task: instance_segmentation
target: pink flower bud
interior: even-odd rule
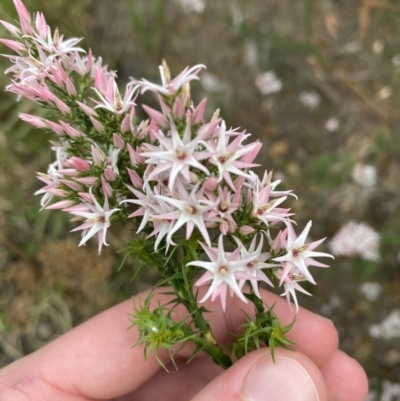
[[[153,119],[156,124],[161,127],[165,127],[168,126],[168,121],[166,117],[163,114],[156,110],[146,105],[143,105],[142,107],[149,116],[152,120]]]
[[[78,183],[73,181],[67,180],[60,180],[63,184],[67,186],[73,190],[78,192],[83,190],[84,188]]]
[[[93,202],[93,201],[92,197],[90,193],[82,192],[78,193],[78,195],[85,201],[92,204]]]
[[[81,159],[83,158],[72,156],[74,157],[69,158],[68,160],[69,164],[77,170],[82,172],[90,169],[90,164],[87,160]]]
[[[252,227],[248,226],[241,226],[239,229],[239,233],[243,235],[248,235],[254,232],[255,231]]]
[[[75,97],[77,94],[76,88],[75,87],[71,79],[68,77],[65,82],[65,83],[68,93],[71,97]]]
[[[222,233],[222,234],[227,235],[228,231],[228,223],[225,221],[223,221],[220,225],[220,229]]]
[[[80,212],[86,213],[87,212],[91,212],[91,210],[87,205],[83,204],[78,204],[78,205],[67,207],[64,209],[62,210],[69,213]],[[78,194],[80,195],[82,199],[87,196],[86,195],[86,193],[82,193]],[[90,198],[90,194],[88,194],[90,199],[89,202],[92,203],[92,199]],[[84,197],[82,195],[85,195]]]
[[[117,173],[112,170],[108,168],[107,167],[104,171],[104,175],[106,179],[110,182],[114,182],[116,179],[118,175]]]
[[[18,38],[21,32],[17,27],[5,21],[0,20],[0,24],[1,24],[14,36]]]
[[[49,29],[44,16],[42,13],[38,12],[36,15],[35,25],[41,39],[46,40],[49,32]]]
[[[185,108],[182,102],[179,98],[177,98],[174,103],[173,108],[173,113],[174,117],[179,118],[177,119],[182,119],[185,113]]]
[[[129,114],[125,116],[121,124],[121,132],[129,132],[131,127],[131,119]]]
[[[164,116],[168,116],[171,112],[171,108],[168,106],[160,95],[158,95],[158,97],[161,109]]]
[[[23,53],[26,49],[25,45],[24,45],[19,42],[7,39],[0,39],[0,43],[1,43],[8,47],[12,50],[16,52],[17,54],[22,55]]]
[[[108,198],[112,197],[113,193],[113,189],[112,188],[105,178],[104,176],[101,176],[102,189],[105,196]]]
[[[193,116],[193,124],[201,123],[203,120],[203,118],[207,102],[207,100],[205,97],[198,105],[194,111]]]
[[[20,119],[38,128],[47,128],[47,125],[44,120],[39,117],[33,115],[22,113],[20,113],[19,116]]]
[[[56,106],[60,111],[63,115],[70,114],[71,112],[71,110],[68,105],[59,99],[55,97],[54,102]]]
[[[55,188],[50,188],[45,191],[56,196],[61,197],[66,197],[70,194],[66,191],[61,189]]]
[[[78,182],[84,184],[84,185],[93,186],[97,185],[98,181],[98,178],[96,177],[84,177],[80,178],[73,178]]]
[[[217,188],[218,184],[218,180],[216,177],[212,176],[205,178],[204,187],[204,189],[211,192],[215,190]]]
[[[102,166],[103,164],[104,159],[102,153],[97,147],[92,144],[91,147],[92,154],[93,160],[97,166]]]
[[[130,177],[131,181],[136,188],[142,188],[143,186],[143,181],[141,177],[134,171],[128,168],[127,169],[128,173]]]
[[[189,173],[190,179],[190,183],[195,184],[199,181],[199,176],[196,174],[192,172]]]
[[[63,129],[62,126],[52,121],[48,120],[46,122],[47,126],[53,130],[57,135],[62,136],[65,134]]]
[[[82,133],[77,130],[70,125],[62,121],[60,121],[60,125],[63,127],[65,132],[73,139],[82,136]]]
[[[99,132],[104,132],[105,128],[103,124],[98,121],[98,120],[91,116],[89,116],[90,119],[95,129]]]
[[[113,140],[115,147],[121,149],[125,147],[125,144],[123,140],[118,134],[114,133],[113,136]]]
[[[97,113],[91,108],[85,104],[78,101],[76,101],[76,102],[85,114],[89,117],[97,117]]]
[[[49,206],[45,207],[45,209],[55,210],[58,209],[64,209],[72,206],[75,202],[71,200],[63,200],[58,202],[57,202]]]
[[[58,173],[63,175],[73,177],[77,177],[79,175],[79,171],[75,169],[61,169],[57,171],[59,172]]]

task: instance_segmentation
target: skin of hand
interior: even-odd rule
[[[129,329],[129,316],[132,312],[132,300],[128,300],[100,314],[70,331],[39,350],[11,364],[0,370],[0,401],[89,401],[102,400],[125,401],[233,401],[365,401],[369,384],[364,371],[356,361],[338,350],[338,336],[332,322],[301,307],[288,337],[297,344],[290,350],[277,349],[275,365],[267,348],[251,352],[225,371],[213,363],[208,356],[198,356],[189,363],[185,361],[191,353],[190,347],[185,347],[176,358],[178,369],[171,367],[167,373],[154,358],[144,361],[142,347],[132,347],[139,337],[136,328]],[[207,310],[213,310],[207,316],[217,340],[224,341],[244,320],[243,310],[251,314],[251,307],[232,297],[228,303],[225,314],[217,305],[205,304]],[[274,305],[274,310],[280,318],[283,326],[290,323],[294,316],[286,301],[278,296],[263,290],[262,297],[267,305]],[[167,302],[171,295],[164,295],[165,289],[159,289],[152,301],[154,304]],[[175,312],[177,320],[185,317],[185,311],[178,307]],[[147,297],[145,293],[134,298],[135,305]],[[168,364],[168,356],[161,354],[161,358]]]

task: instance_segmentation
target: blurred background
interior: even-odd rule
[[[307,288],[314,297],[299,296],[301,304],[333,320],[339,331],[342,349],[363,363],[371,382],[369,401],[400,401],[400,113],[400,3],[396,0],[106,0],[24,0],[30,11],[43,11],[51,28],[58,27],[65,36],[85,37],[82,47],[89,48],[111,68],[117,70],[120,83],[125,84],[132,77],[159,81],[158,66],[165,57],[174,76],[187,66],[202,63],[208,65],[199,82],[192,85],[195,102],[207,95],[209,117],[218,107],[228,126],[245,128],[265,143],[258,160],[266,168],[273,170],[283,189],[293,189],[300,199],[289,201],[301,231],[308,220],[313,220],[311,235],[314,239],[328,237],[323,250],[338,255],[329,269],[313,269],[318,286]],[[100,311],[151,285],[155,280],[154,272],[145,272],[136,283],[131,283],[132,269],[128,264],[118,271],[123,255],[112,250],[123,247],[126,234],[122,230],[108,233],[111,246],[98,258],[94,241],[87,247],[78,249],[79,234],[68,234],[73,227],[67,216],[55,211],[40,211],[39,199],[33,195],[41,186],[35,177],[35,171],[46,171],[52,157],[47,136],[18,120],[18,112],[33,112],[37,106],[0,91],[0,323],[0,365],[4,365],[32,351]],[[0,3],[0,19],[12,22],[16,17],[11,0]],[[7,86],[9,77],[0,74],[0,88]],[[7,69],[8,60],[1,58],[0,71]],[[1,27],[0,37],[9,37]],[[9,53],[4,46],[0,52]]]

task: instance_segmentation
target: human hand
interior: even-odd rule
[[[103,400],[126,401],[177,401],[184,400],[203,401],[218,400],[223,401],[240,400],[245,401],[364,401],[367,393],[367,380],[364,372],[357,362],[337,349],[338,343],[337,332],[330,321],[300,307],[296,322],[288,337],[295,342],[294,351],[276,349],[276,364],[272,362],[268,348],[252,352],[238,361],[229,369],[225,371],[211,361],[209,357],[198,356],[188,364],[184,363],[192,350],[184,348],[176,358],[178,369],[172,368],[168,374],[153,357],[144,362],[142,347],[130,347],[139,339],[136,328],[128,330],[128,315],[132,313],[132,301],[128,300],[106,311],[77,327],[41,349],[0,370],[0,401],[86,401]],[[243,322],[245,305],[239,304],[232,297],[225,313],[216,307],[209,315],[208,319],[218,340],[222,341]],[[284,299],[265,291],[261,295],[268,305],[275,305],[274,310],[285,326],[293,319],[293,315]],[[168,295],[158,294],[152,299],[154,303],[167,301]],[[184,316],[185,311],[178,308],[176,312],[178,320]],[[168,356],[161,353],[161,358],[168,364]],[[139,303],[140,294],[135,300]]]

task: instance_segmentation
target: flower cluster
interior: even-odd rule
[[[161,275],[177,286],[190,285],[185,294],[193,293],[192,286],[209,286],[201,302],[219,297],[225,310],[228,293],[248,303],[249,294],[260,298],[259,282],[273,286],[273,280],[284,287],[284,295],[293,298],[298,309],[296,291],[307,293],[298,283],[304,281],[315,282],[309,270],[310,266],[327,267],[313,258],[332,256],[314,250],[323,240],[307,242],[311,220],[298,237],[294,232],[291,210],[283,205],[292,191],[278,191],[279,180],[273,181],[271,172],[265,172],[261,180],[251,169],[257,166],[255,160],[262,146],[259,141],[250,142],[251,135],[239,129],[229,128],[217,111],[210,120],[205,119],[206,99],[195,106],[190,97],[190,81],[198,80],[203,64],[187,68],[173,79],[165,62],[160,66],[161,84],[132,79],[121,93],[117,83],[117,75],[102,64],[102,60],[78,47],[79,39],[64,39],[57,30],[53,34],[41,13],[31,16],[20,0],[13,0],[20,18],[20,27],[1,21],[15,39],[0,41],[18,54],[8,57],[12,64],[6,72],[12,74],[12,83],[7,87],[8,91],[44,106],[48,111],[45,116],[21,114],[21,119],[56,136],[53,146],[55,161],[38,178],[46,185],[36,193],[42,195],[41,206],[47,209],[59,209],[73,216],[73,220],[81,223],[72,231],[81,231],[80,246],[97,234],[99,250],[106,244],[106,234],[110,226],[119,221],[134,225],[136,233],[143,232],[155,251],[165,256],[166,266]],[[152,92],[159,101],[159,110],[141,105],[148,118],[139,120],[136,111],[138,99],[146,91]],[[183,247],[187,254],[182,259],[173,259],[176,247]],[[181,284],[176,278],[178,269],[185,276]],[[201,270],[197,281],[192,281]]]
[[[379,244],[380,236],[373,228],[364,223],[358,223],[354,221],[350,221],[339,230],[331,240],[329,243],[329,248],[334,255],[348,257],[359,256],[366,260],[379,261],[380,257],[379,250]]]

